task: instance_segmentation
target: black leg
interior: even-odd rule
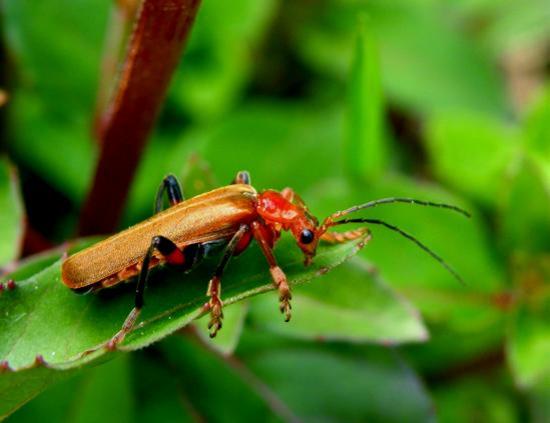
[[[248,225],[242,224],[237,232],[233,236],[229,242],[222,258],[216,269],[212,278],[209,283],[207,294],[210,298],[208,305],[210,310],[211,318],[208,327],[210,330],[210,337],[215,337],[219,329],[221,329],[223,316],[222,308],[223,304],[220,298],[221,292],[221,280],[224,271],[230,259],[234,254],[242,238],[250,229]]]
[[[151,243],[143,259],[136,287],[135,303],[134,307],[126,319],[121,329],[108,343],[108,348],[112,349],[123,340],[126,335],[134,326],[144,304],[144,293],[149,273],[149,264],[155,250],[159,252],[168,264],[181,266],[186,270],[198,262],[204,249],[198,244],[192,244],[187,246],[181,250],[172,241],[165,237],[161,236],[156,236],[152,238]]]
[[[163,197],[165,192],[167,193],[168,199],[171,206],[180,203],[184,199],[181,187],[177,179],[174,175],[170,174],[164,178],[157,192],[155,204],[155,208],[154,212],[157,213],[163,209],[163,205],[164,199]]]
[[[251,180],[250,175],[248,171],[239,171],[232,182],[232,184],[246,184],[250,185],[251,184]]]

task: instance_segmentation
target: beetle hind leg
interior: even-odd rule
[[[210,336],[211,338],[215,337],[218,331],[222,328],[223,312],[223,304],[220,297],[221,291],[221,281],[218,276],[214,276],[210,281],[208,287],[207,294],[210,298],[208,303],[208,307],[210,311],[211,318],[208,324],[208,328],[210,332]]]
[[[199,245],[193,244],[180,249],[172,241],[165,237],[161,236],[156,236],[152,238],[151,243],[144,257],[141,267],[136,288],[135,303],[134,307],[127,317],[120,330],[107,342],[107,349],[115,349],[116,345],[123,341],[125,337],[133,328],[144,304],[144,293],[149,273],[150,262],[153,258],[153,253],[157,250],[168,264],[180,266],[185,270],[193,266],[197,261],[202,250]]]

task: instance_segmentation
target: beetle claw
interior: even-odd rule
[[[291,317],[291,310],[292,306],[290,301],[292,297],[289,286],[285,282],[284,286],[282,283],[279,287],[279,302],[280,300],[279,308],[280,312],[285,315],[285,322],[290,321]]]
[[[222,328],[223,310],[222,311],[223,304],[219,297],[216,295],[212,296],[209,302],[210,309],[211,319],[208,324],[208,328],[210,331],[210,338],[214,338],[219,330]]]
[[[290,301],[286,300],[281,302],[279,308],[282,314],[283,313],[285,316],[284,322],[289,322],[291,318],[291,306]]]

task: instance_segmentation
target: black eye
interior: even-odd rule
[[[301,232],[300,237],[300,242],[303,244],[308,244],[312,242],[314,238],[314,236],[313,232],[307,229],[305,229]]]

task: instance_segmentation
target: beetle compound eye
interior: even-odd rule
[[[303,244],[308,244],[312,242],[314,238],[314,236],[313,232],[307,229],[305,229],[301,232],[300,237],[300,242]]]

